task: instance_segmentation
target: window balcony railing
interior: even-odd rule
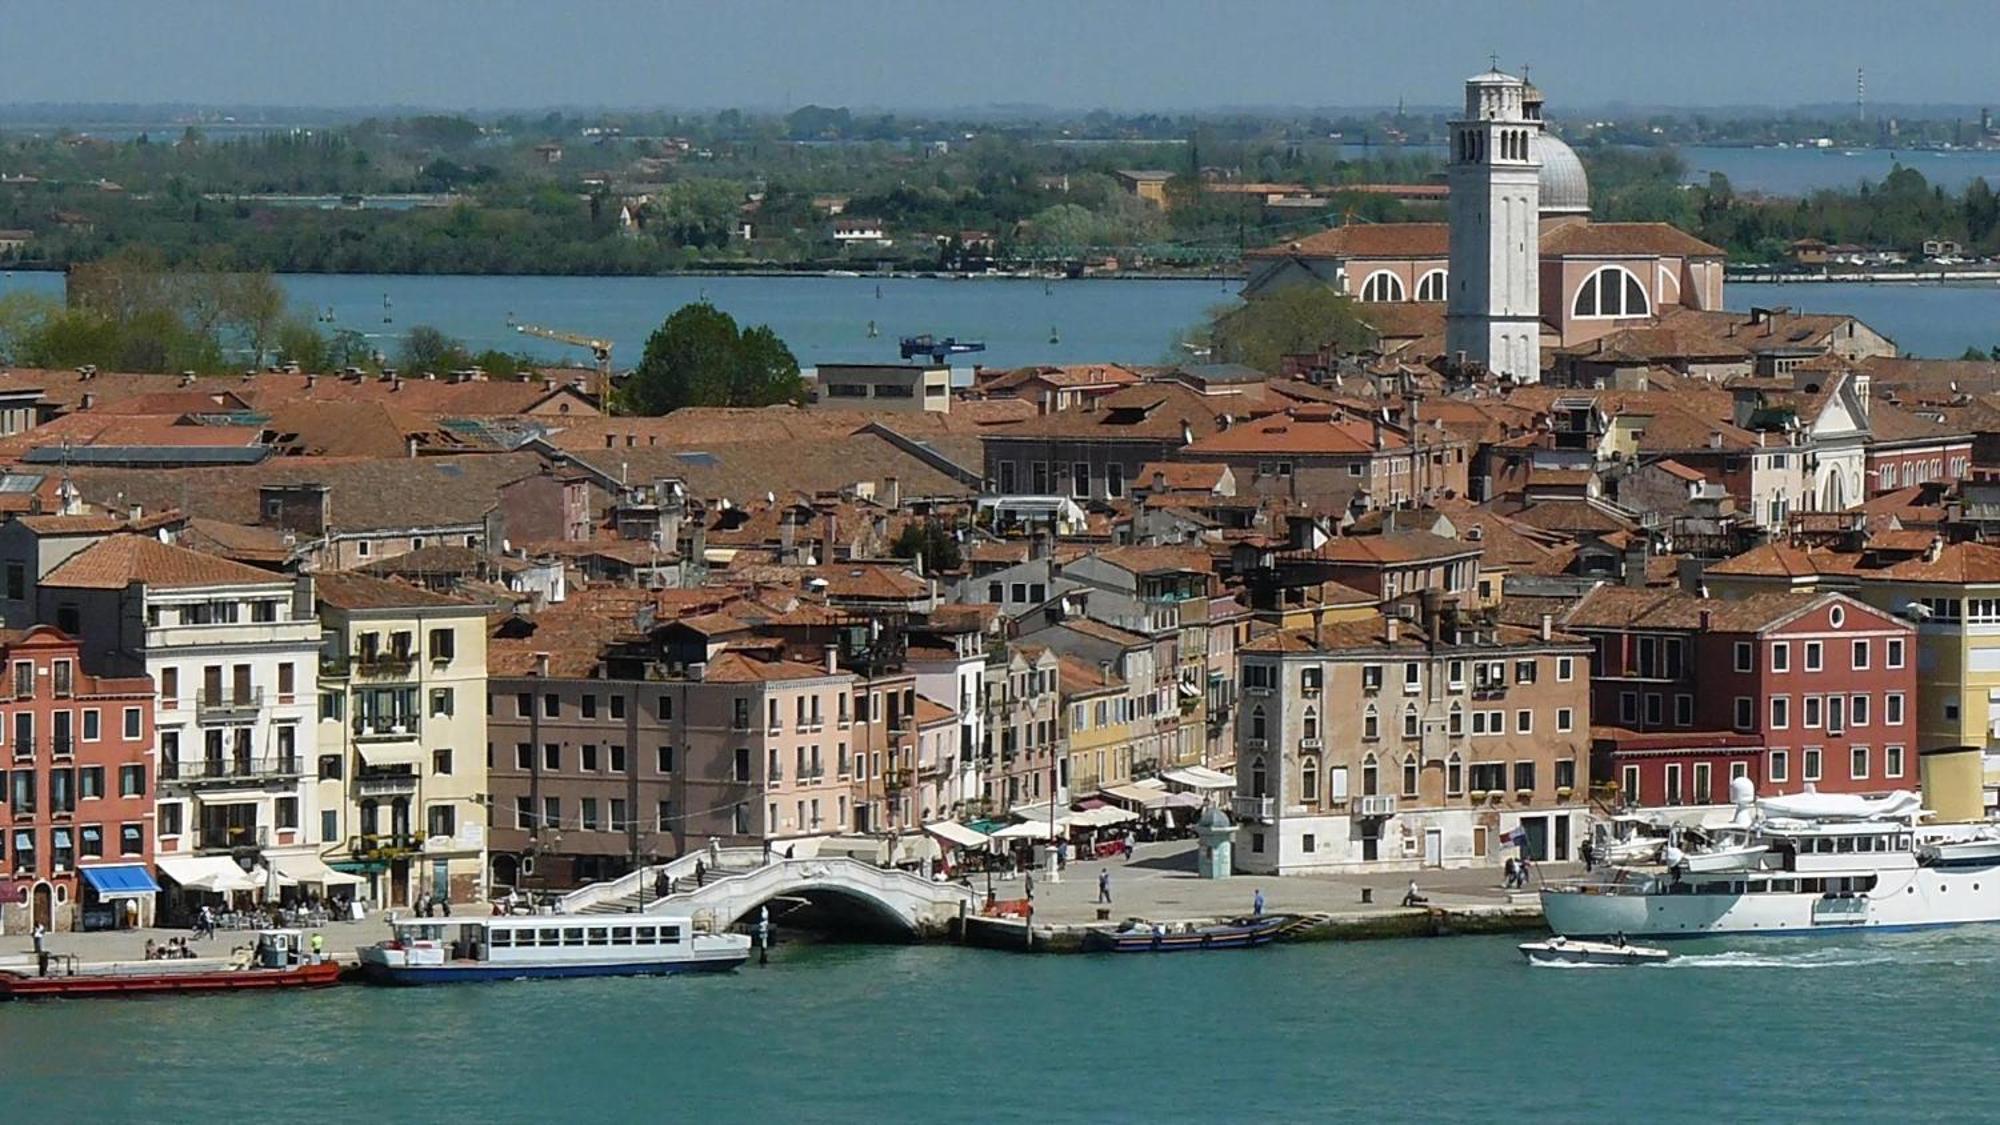
[[[303,761],[298,754],[286,756],[237,756],[209,757],[183,761],[162,758],[159,768],[160,781],[193,784],[261,783],[268,780],[297,777],[303,772]]]
[[[389,716],[357,717],[352,724],[353,735],[357,741],[381,742],[414,741],[420,736],[420,723],[416,716]]]
[[[200,853],[211,853],[232,852],[249,849],[260,849],[270,845],[269,827],[261,825],[236,826],[232,825],[203,826],[196,834],[193,848]]]
[[[352,661],[355,674],[363,676],[405,676],[413,672],[419,655],[415,652],[378,651],[357,653]]]
[[[359,860],[385,860],[398,858],[422,851],[427,835],[421,831],[379,834],[367,832],[349,840],[349,853]]]
[[[364,771],[355,775],[356,788],[363,797],[409,795],[416,793],[418,779],[416,773],[373,773]]]
[[[1240,819],[1267,822],[1273,818],[1275,801],[1271,796],[1240,796],[1233,797],[1233,808],[1236,816]]]
[[[261,688],[253,688],[246,691],[201,691],[197,693],[196,705],[197,717],[201,720],[254,717],[263,706],[263,692]]]

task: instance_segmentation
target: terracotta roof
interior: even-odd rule
[[[1971,431],[1960,426],[1926,417],[1916,411],[1883,400],[1878,394],[1871,398],[1868,422],[1869,432],[1876,442],[1909,442],[1946,441],[1951,439],[1970,440]]]
[[[1705,573],[1726,576],[1800,578],[1811,577],[1830,572],[1819,564],[1824,553],[1811,551],[1784,541],[1774,541],[1760,545],[1734,557],[1707,567]]]
[[[1756,632],[1769,627],[1821,601],[1839,596],[1812,592],[1771,592],[1730,600],[1707,598],[1677,589],[1636,588],[1605,585],[1594,588],[1561,620],[1566,629],[1609,629],[1640,628],[1700,630],[1705,618],[1711,630],[1719,632]]]
[[[1066,697],[1085,696],[1123,691],[1126,685],[1124,680],[1114,671],[1107,671],[1074,656],[1065,654],[1058,657],[1058,671],[1061,694]]]
[[[1990,584],[2000,582],[2000,547],[1976,542],[1957,542],[1943,546],[1935,559],[1919,558],[1903,561],[1866,576],[1883,580],[1919,582]]]
[[[1152,489],[1159,488],[1176,491],[1211,491],[1219,486],[1225,473],[1229,471],[1228,466],[1217,463],[1183,462],[1163,462],[1144,463],[1134,483],[1135,487]]]
[[[740,683],[816,679],[828,676],[822,666],[812,665],[786,660],[769,661],[756,659],[739,652],[727,651],[718,654],[707,663],[705,682]]]
[[[1332,561],[1346,561],[1389,565],[1457,557],[1480,552],[1480,544],[1446,537],[1419,530],[1403,530],[1371,535],[1343,536],[1332,539],[1313,551],[1291,554],[1286,557],[1307,557]]]
[[[1197,548],[1170,546],[1140,546],[1134,545],[1106,549],[1094,553],[1094,557],[1135,574],[1161,573],[1183,571],[1209,573],[1213,572],[1213,563],[1207,551]]]
[[[1315,456],[1365,455],[1375,453],[1373,425],[1345,417],[1309,420],[1298,416],[1300,410],[1315,409],[1324,414],[1328,407],[1306,408],[1234,424],[1185,446],[1184,454],[1195,458],[1216,454],[1281,454]],[[1408,440],[1390,427],[1382,427],[1381,437],[1384,448],[1399,449],[1408,446]]]
[[[45,587],[121,589],[136,580],[156,589],[274,583],[290,586],[290,579],[209,554],[163,543],[152,537],[137,535],[115,535],[99,541],[74,555],[39,580]]]
[[[1439,258],[1447,256],[1449,251],[1448,225],[1441,223],[1387,223],[1383,224],[1353,224],[1319,232],[1303,238],[1250,251],[1246,257],[1263,258],[1298,256],[1356,258]]]
[[[180,542],[184,546],[244,563],[282,565],[290,560],[294,546],[286,542],[287,533],[276,528],[238,524],[198,517],[187,520]]]
[[[1205,394],[1178,383],[1146,383],[1123,388],[1097,398],[1087,407],[1071,407],[1011,425],[988,428],[981,433],[984,441],[1057,437],[1112,440],[1149,439],[1180,446],[1185,424],[1197,438],[1219,430],[1221,415],[1247,416],[1267,407],[1270,392],[1264,384],[1237,385],[1225,393]]]
[[[955,710],[920,693],[916,697],[915,717],[918,727],[924,728],[957,721],[958,716]]]
[[[1665,223],[1620,223],[1566,222],[1543,226],[1540,236],[1540,253],[1545,256],[1617,256],[1622,255],[1687,257],[1723,257],[1723,250]]]
[[[1415,623],[1399,620],[1396,641],[1387,639],[1387,618],[1377,615],[1366,619],[1324,623],[1317,627],[1275,631],[1253,640],[1240,647],[1238,651],[1256,653],[1284,653],[1397,652],[1422,651],[1428,648],[1426,636]],[[1540,636],[1538,622],[1533,628],[1501,623],[1495,630],[1497,646],[1463,644],[1450,651],[1473,651],[1495,647],[1531,647],[1555,644],[1572,646],[1581,643],[1578,637],[1558,631],[1546,642]]]
[[[439,594],[402,582],[392,581],[351,572],[325,572],[314,575],[314,593],[317,601],[341,610],[463,608],[475,604],[460,599]]]
[[[1654,463],[1653,467],[1685,481],[1692,483],[1702,483],[1707,479],[1704,474],[1668,457]]]
[[[1737,343],[1700,331],[1693,326],[1654,325],[1619,329],[1590,341],[1558,350],[1557,355],[1609,362],[1650,363],[1668,359],[1747,360],[1752,355],[1748,349]]]

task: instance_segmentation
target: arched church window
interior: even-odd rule
[[[1401,278],[1390,271],[1378,270],[1367,278],[1362,287],[1361,300],[1365,302],[1384,302],[1401,301],[1405,299],[1405,290]]]
[[[1301,762],[1301,799],[1308,802],[1317,801],[1319,796],[1319,771],[1317,756],[1307,756]]]
[[[1608,265],[1599,268],[1585,278],[1575,297],[1572,315],[1581,318],[1637,317],[1650,315],[1650,305],[1645,288],[1638,278],[1622,266]]]
[[[1417,283],[1416,300],[1422,302],[1441,302],[1447,299],[1447,272],[1443,269],[1433,269],[1422,276]]]

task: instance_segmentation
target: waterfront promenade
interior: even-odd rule
[[[1238,875],[1218,880],[1199,879],[1195,870],[1196,845],[1190,840],[1139,845],[1133,860],[1072,862],[1059,883],[1035,874],[1035,925],[1078,926],[1097,922],[1098,873],[1108,869],[1111,877],[1110,919],[1140,918],[1168,922],[1214,919],[1250,913],[1255,894],[1261,889],[1267,913],[1327,914],[1337,916],[1388,915],[1404,910],[1400,905],[1412,877],[1431,906],[1452,910],[1537,906],[1534,894],[1503,890],[1499,868],[1455,869],[1277,877]],[[1537,878],[1569,878],[1581,872],[1581,864],[1540,864]],[[1022,898],[1023,884],[1019,878],[995,879],[994,895],[1002,900]],[[982,875],[973,881],[982,896],[987,886]],[[1372,903],[1362,902],[1362,889],[1372,890]]]
[[[143,962],[146,941],[161,943],[177,938],[188,938],[199,958],[225,960],[236,946],[255,944],[255,931],[220,931],[212,938],[195,939],[186,929],[147,928],[117,931],[51,933],[44,938],[44,947],[53,954],[72,955],[84,963]],[[332,922],[325,926],[301,930],[308,938],[315,933],[324,935],[326,956],[346,964],[357,963],[356,947],[378,941],[388,936],[382,914],[377,913],[360,922]],[[0,970],[32,970],[34,966],[33,939],[30,935],[10,933],[0,938]],[[467,905],[464,910],[478,909]]]

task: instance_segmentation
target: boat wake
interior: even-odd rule
[[[1886,951],[1872,952],[1848,949],[1844,950],[1820,950],[1793,955],[1745,951],[1733,951],[1715,954],[1697,954],[1680,956],[1656,966],[1660,968],[1704,969],[1792,969],[1805,970],[1860,967],[1895,962],[1910,962],[1909,958]]]

